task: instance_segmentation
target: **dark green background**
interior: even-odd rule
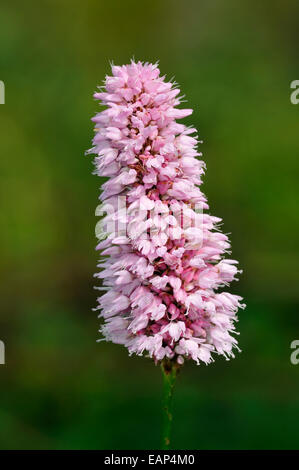
[[[8,449],[102,448],[111,449],[157,448],[160,441],[160,414],[161,382],[160,371],[149,359],[129,357],[125,349],[113,344],[97,343],[99,322],[91,309],[95,304],[96,293],[93,289],[96,261],[94,228],[96,223],[95,212],[101,181],[92,175],[91,158],[83,155],[90,146],[93,133],[90,119],[98,108],[91,95],[109,71],[109,61],[119,64],[128,63],[131,57],[146,61],[160,60],[161,73],[175,77],[195,114],[184,121],[198,127],[207,168],[204,187],[213,214],[224,218],[223,230],[231,235],[233,257],[239,260],[244,272],[239,283],[233,284],[231,291],[243,295],[248,306],[240,315],[239,329],[242,352],[230,363],[220,358],[208,367],[188,363],[182,370],[176,389],[173,446],[179,449],[298,448],[299,386],[299,367],[290,363],[290,341],[299,338],[298,301],[298,149],[299,107],[290,103],[290,81],[299,79],[298,58],[298,31],[299,3],[294,0],[266,1],[254,0],[172,1],[12,0],[0,0],[0,78],[6,84],[6,104],[0,106],[1,196],[1,293],[0,337],[6,344],[6,366],[0,366],[0,447]]]

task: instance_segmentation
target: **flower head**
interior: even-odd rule
[[[238,273],[237,262],[223,258],[230,246],[227,236],[221,233],[217,225],[221,219],[209,215],[207,201],[200,189],[205,163],[198,158],[196,130],[175,121],[191,114],[192,109],[178,109],[180,90],[172,83],[165,81],[156,65],[133,62],[129,65],[112,67],[112,76],[106,77],[104,90],[94,95],[106,108],[93,118],[96,133],[90,153],[95,153],[95,173],[109,178],[104,184],[100,198],[103,202],[102,209],[108,213],[100,223],[105,235],[97,247],[105,258],[98,265],[101,269],[96,276],[102,280],[107,292],[98,299],[98,307],[104,320],[101,331],[105,339],[126,346],[131,354],[146,354],[158,362],[166,358],[182,364],[185,358],[206,363],[212,362],[212,353],[222,354],[227,358],[233,355],[233,348],[237,346],[234,323],[238,309],[242,306],[241,297],[217,290],[228,285]]]

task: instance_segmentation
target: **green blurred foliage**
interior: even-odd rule
[[[299,106],[290,104],[290,82],[299,78],[297,45],[299,5],[297,1],[220,0],[202,1],[153,0],[149,2],[128,1],[71,0],[2,0],[0,8],[0,78],[6,84],[6,104],[0,107],[1,193],[1,302],[0,337],[6,344],[6,366],[0,366],[0,447],[6,449],[111,449],[158,448],[160,439],[161,378],[159,369],[146,359],[128,357],[125,350],[113,344],[97,343],[98,320],[91,310],[96,298],[92,277],[96,264],[94,228],[96,221],[94,214],[101,182],[93,176],[91,159],[83,156],[93,136],[90,119],[98,109],[91,94],[109,72],[109,60],[119,65],[133,58],[148,61],[159,60],[162,73],[175,77],[195,113],[185,121],[198,127],[207,168],[204,186],[212,213],[224,218],[223,230],[231,235],[233,254],[244,270],[239,283],[232,286],[232,291],[243,295],[249,307],[239,315],[240,344],[243,352],[229,363],[220,359],[208,367],[186,364],[178,381],[175,400],[174,448],[236,448],[298,448],[299,368],[290,363],[290,342],[299,337],[298,302],[298,140]]]

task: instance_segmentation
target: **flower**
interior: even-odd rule
[[[217,225],[221,219],[209,215],[207,201],[200,189],[205,163],[198,158],[196,130],[175,121],[191,114],[192,109],[177,109],[180,103],[179,90],[175,84],[165,81],[156,65],[132,61],[130,65],[112,66],[112,76],[106,76],[104,89],[93,96],[107,107],[93,118],[96,130],[92,149],[87,153],[95,153],[95,173],[109,178],[104,184],[100,198],[109,214],[100,222],[104,232],[97,247],[105,257],[99,263],[100,272],[96,274],[107,291],[97,300],[104,322],[100,330],[106,340],[126,346],[130,354],[146,354],[158,362],[166,358],[181,364],[188,358],[198,363],[211,363],[213,353],[234,357],[233,348],[237,348],[234,323],[238,309],[244,307],[239,296],[217,290],[228,285],[238,273],[237,262],[223,258],[230,246],[227,236],[221,233]],[[111,221],[117,229],[111,231]],[[119,199],[124,202],[120,208]]]

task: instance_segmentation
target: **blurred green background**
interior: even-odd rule
[[[195,113],[184,122],[198,127],[207,168],[204,187],[213,214],[224,218],[224,231],[231,234],[233,256],[244,270],[240,282],[232,285],[232,291],[244,297],[248,308],[240,314],[239,328],[242,353],[230,362],[220,359],[208,367],[187,364],[180,375],[176,389],[173,446],[177,449],[265,449],[298,448],[299,388],[299,367],[290,363],[290,341],[299,338],[298,301],[298,149],[299,106],[290,103],[290,81],[299,79],[298,58],[298,1],[221,0],[205,1],[154,0],[150,1],[48,0],[2,0],[0,8],[0,78],[6,84],[6,104],[0,106],[1,196],[1,299],[0,338],[6,344],[6,366],[0,366],[0,448],[6,449],[153,449],[160,445],[161,371],[148,359],[132,357],[120,346],[97,342],[99,321],[91,310],[96,301],[93,274],[96,269],[95,212],[101,181],[92,175],[91,158],[83,156],[93,137],[91,118],[99,108],[91,96],[110,69],[109,60],[119,65],[131,60],[159,61],[162,73],[175,77]]]

